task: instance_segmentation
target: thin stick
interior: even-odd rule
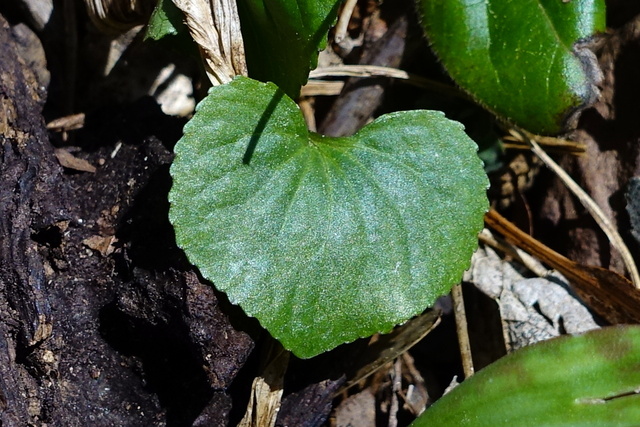
[[[324,96],[334,96],[338,95],[342,92],[344,85],[344,81],[335,81],[313,80],[309,80],[307,84],[301,88],[301,97]]]
[[[326,77],[386,77],[404,80],[413,85],[468,100],[468,96],[463,92],[452,86],[416,75],[397,68],[372,65],[337,65],[312,70],[309,75],[309,79],[316,79]]]
[[[470,377],[474,374],[474,369],[468,332],[468,328],[461,285],[459,284],[452,287],[452,297],[454,305],[454,311],[456,327],[462,363],[463,371],[466,379]]]
[[[335,42],[339,44],[339,43],[343,41],[346,36],[348,25],[358,0],[347,0],[344,5],[338,20],[336,27],[334,38]]]
[[[395,78],[400,79],[409,79],[411,75],[407,72],[397,68],[373,65],[335,65],[335,66],[316,68],[310,72],[309,77],[313,79],[327,77],[370,77],[374,76]]]
[[[628,271],[632,282],[636,288],[640,288],[640,275],[631,253],[618,232],[614,226],[604,213],[591,197],[547,154],[534,139],[523,133],[512,130],[510,133],[515,136],[521,135],[523,139],[529,143],[533,152],[555,173],[567,187],[579,200],[587,210],[608,238],[612,246],[619,252]]]
[[[399,357],[393,364],[392,375],[392,390],[391,403],[389,411],[389,419],[386,427],[397,427],[398,423],[399,400],[398,397],[401,391],[402,377],[402,361]]]

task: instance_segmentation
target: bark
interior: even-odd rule
[[[74,143],[82,148],[77,154],[97,167],[95,174],[68,170],[58,164],[41,115],[45,95],[32,72],[19,55],[10,26],[0,17],[0,320],[0,426],[44,425],[91,426],[134,425],[226,425],[232,402],[226,390],[253,348],[252,338],[228,320],[234,309],[194,272],[177,247],[167,218],[170,152],[183,124],[162,114],[156,104],[143,101],[127,109],[104,111],[100,117],[87,116],[87,124]]]
[[[35,75],[20,60],[11,30],[3,18],[0,22],[0,136],[2,160],[0,168],[0,271],[0,400],[2,411],[0,418],[3,425],[21,425],[24,421],[39,417],[43,410],[41,400],[52,390],[42,383],[37,371],[49,371],[47,347],[41,344],[51,337],[53,316],[48,297],[48,285],[43,262],[35,237],[64,217],[66,197],[63,190],[55,184],[61,173],[60,168],[55,165],[40,112],[44,102],[43,93],[39,92]],[[28,357],[33,363],[24,363]]]

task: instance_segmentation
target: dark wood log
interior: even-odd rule
[[[163,115],[155,102],[142,100],[131,107],[102,112],[98,117],[87,116],[87,125],[74,142],[82,149],[73,153],[97,167],[95,173],[65,170],[58,164],[41,114],[46,92],[19,54],[10,26],[0,18],[0,426],[44,425],[95,426],[223,425],[227,423],[232,401],[226,390],[254,347],[249,335],[233,327],[228,316],[234,310],[216,295],[211,285],[200,280],[177,247],[167,218],[168,204],[166,196],[171,183],[168,170],[172,156],[170,150],[179,135],[182,123]]]
[[[0,246],[0,408],[0,425],[23,425],[41,413],[40,403],[45,391],[24,362],[24,356],[52,335],[52,311],[47,296],[47,281],[43,262],[37,243],[32,237],[64,217],[65,201],[64,191],[59,184],[61,169],[56,165],[41,114],[44,99],[34,73],[27,68],[19,56],[11,29],[5,20],[0,17]]]

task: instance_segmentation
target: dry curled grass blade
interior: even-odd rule
[[[288,364],[290,356],[290,352],[286,350],[276,340],[270,340],[263,352],[262,360],[264,365],[259,376],[254,379],[250,395],[250,399],[244,416],[237,427],[271,427],[275,426],[277,415],[281,405],[281,400],[283,392],[284,381],[284,377]]]
[[[244,48],[236,2],[232,0],[173,0],[175,5],[185,14],[186,24],[194,41],[198,44],[208,77],[214,86],[230,82],[237,75],[247,75],[247,69]]]
[[[122,33],[138,25],[145,24],[148,20],[154,7],[157,2],[153,0],[84,0],[89,17],[96,27],[106,33]]]

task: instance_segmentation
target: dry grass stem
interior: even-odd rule
[[[445,94],[466,99],[468,96],[456,88],[449,85],[412,74],[400,69],[389,67],[370,65],[337,65],[335,66],[318,68],[310,72],[309,79],[317,79],[329,77],[386,77],[403,80],[412,85]]]
[[[560,138],[541,136],[536,136],[535,139],[538,143],[550,152],[566,153],[574,155],[583,155],[586,150],[585,144]],[[503,139],[505,148],[526,150],[530,150],[529,144],[522,140],[512,136],[505,136]]]
[[[393,360],[401,356],[439,325],[441,313],[439,310],[430,310],[412,319],[403,325],[396,327],[390,334],[375,335],[370,341],[367,350],[358,359],[358,365],[353,372],[348,375],[348,379],[336,394],[336,396],[368,377]]]
[[[463,371],[466,378],[470,378],[474,373],[474,368],[468,332],[468,328],[462,288],[460,284],[453,286],[451,293],[453,301],[456,328],[462,363]]]

